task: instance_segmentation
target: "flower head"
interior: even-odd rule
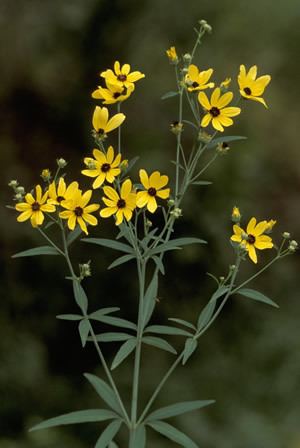
[[[49,213],[55,212],[55,205],[47,203],[48,196],[48,192],[43,193],[40,185],[35,186],[35,198],[30,192],[25,195],[25,202],[18,203],[15,207],[17,211],[22,212],[17,218],[17,222],[23,222],[30,219],[32,227],[36,227],[42,225],[44,220],[44,212]]]
[[[267,106],[264,100],[261,96],[264,92],[265,89],[269,83],[271,79],[271,75],[265,75],[257,78],[257,66],[255,65],[251,67],[247,73],[244,65],[240,65],[240,71],[238,77],[238,82],[240,90],[240,93],[244,98],[260,102],[267,108]]]
[[[92,123],[94,128],[96,132],[99,137],[105,137],[107,133],[119,127],[124,121],[126,117],[123,113],[116,113],[113,117],[109,119],[108,109],[105,107],[102,108],[96,105],[93,115]]]
[[[137,193],[137,205],[140,209],[146,205],[149,212],[153,213],[157,210],[157,203],[156,198],[168,199],[170,192],[170,188],[164,188],[167,184],[169,180],[167,175],[161,175],[159,171],[154,171],[149,177],[145,170],[141,169],[139,172],[140,179],[143,186],[144,186],[145,190]]]
[[[121,88],[125,87],[128,88],[134,83],[139,80],[145,77],[145,75],[138,71],[130,72],[131,68],[129,64],[120,65],[119,61],[115,61],[114,66],[114,70],[108,69],[105,71],[101,72],[100,76],[104,78],[107,84],[119,86]]]
[[[240,222],[241,218],[241,214],[239,208],[236,206],[234,206],[232,210],[232,214],[231,217],[232,221],[236,223]]]
[[[177,64],[178,62],[178,57],[177,55],[175,46],[171,46],[168,50],[166,50],[167,57],[169,58],[169,62],[172,64]]]
[[[225,127],[231,126],[234,123],[231,117],[239,115],[241,111],[241,109],[237,107],[226,107],[232,100],[233,96],[233,92],[228,92],[222,95],[219,86],[213,92],[210,101],[204,92],[199,92],[198,99],[202,106],[207,112],[202,119],[201,124],[202,127],[207,127],[212,120],[212,126],[217,130],[223,132]]]
[[[102,197],[103,201],[107,207],[100,210],[100,217],[106,218],[116,214],[116,225],[120,225],[124,218],[128,221],[132,218],[132,213],[136,206],[136,194],[132,188],[132,183],[130,179],[128,179],[123,182],[119,193],[113,188],[109,186],[104,186],[103,188],[104,192],[107,197]]]
[[[134,90],[135,87],[133,83],[127,87],[116,84],[112,84],[106,83],[106,88],[99,86],[97,90],[93,91],[92,96],[93,98],[103,100],[103,104],[113,104],[118,102],[122,102],[127,99],[128,99]]]
[[[231,82],[231,78],[227,77],[224,81],[221,82],[220,87],[225,89],[226,90],[229,86]]]
[[[49,186],[48,191],[49,199],[48,203],[55,205],[60,205],[63,200],[68,200],[72,198],[74,194],[74,193],[79,187],[78,182],[75,181],[70,184],[67,186],[63,177],[60,177],[57,185],[55,181],[53,181]]]
[[[111,184],[115,179],[115,177],[119,175],[121,171],[119,167],[121,160],[121,154],[118,154],[114,159],[114,150],[112,146],[109,146],[106,154],[102,151],[94,148],[93,153],[94,158],[87,157],[84,160],[85,165],[87,165],[88,169],[82,170],[82,174],[89,177],[96,178],[92,185],[94,189],[99,188],[103,184],[105,180]]]
[[[231,236],[231,240],[235,242],[240,243],[245,249],[247,251],[250,258],[254,263],[257,263],[257,258],[256,249],[260,250],[269,249],[273,248],[273,243],[271,237],[264,234],[268,227],[268,221],[262,221],[257,224],[256,218],[252,217],[247,226],[246,233],[239,225],[235,224],[233,227],[234,235]]]
[[[203,90],[208,88],[212,88],[214,87],[214,83],[210,82],[209,84],[208,82],[210,78],[213,73],[213,69],[209,69],[204,71],[200,71],[196,65],[192,64],[188,66],[188,72],[185,77],[185,82],[188,87],[188,90],[191,91]]]
[[[100,205],[98,204],[92,204],[88,205],[92,194],[92,190],[89,190],[84,193],[78,189],[74,189],[73,193],[71,198],[67,200],[62,200],[61,205],[66,209],[58,214],[63,219],[68,219],[67,225],[70,230],[74,230],[75,226],[78,224],[84,233],[88,234],[86,223],[94,226],[97,225],[97,218],[91,214],[93,212],[99,209]]]

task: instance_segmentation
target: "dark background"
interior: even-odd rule
[[[89,95],[99,82],[98,73],[118,59],[145,73],[147,78],[138,82],[135,93],[122,107],[127,116],[123,139],[127,157],[141,156],[133,175],[137,178],[138,168],[158,169],[172,176],[175,141],[168,124],[176,118],[176,100],[160,101],[161,95],[175,87],[173,72],[165,56],[165,49],[175,44],[180,55],[191,50],[194,39],[193,28],[202,17],[213,26],[213,34],[206,37],[197,60],[201,67],[214,67],[217,82],[230,75],[234,81],[240,64],[259,66],[259,74],[271,73],[272,81],[264,95],[270,110],[257,103],[248,102],[233,128],[227,132],[248,136],[248,140],[234,145],[228,155],[220,158],[205,176],[213,185],[192,190],[184,205],[184,216],[178,222],[177,235],[197,236],[208,240],[209,246],[190,247],[167,257],[167,274],[161,281],[156,318],[162,324],[172,315],[194,320],[215,286],[205,272],[222,275],[233,260],[229,239],[231,232],[230,213],[233,205],[239,205],[246,221],[254,215],[261,219],[277,219],[273,237],[278,241],[283,230],[299,240],[299,70],[300,8],[298,0],[208,1],[191,0],[111,1],[89,0],[0,0],[0,146],[2,206],[0,212],[1,242],[0,361],[0,448],[87,448],[93,446],[103,426],[89,424],[28,433],[28,428],[39,420],[77,409],[102,406],[81,374],[87,371],[103,375],[92,346],[82,350],[75,324],[55,320],[56,314],[76,312],[69,283],[63,279],[68,272],[62,260],[45,257],[12,260],[12,254],[43,243],[29,225],[16,223],[15,212],[3,206],[12,203],[8,182],[15,178],[28,190],[41,181],[39,174],[44,167],[55,171],[55,158],[64,157],[68,162],[68,180],[81,178],[82,158],[90,154],[93,144],[90,133],[92,111],[96,103]],[[215,406],[176,419],[179,427],[205,448],[299,448],[300,343],[298,278],[299,258],[298,253],[275,266],[255,282],[255,287],[279,302],[280,310],[236,297],[228,305],[218,322],[203,338],[197,353],[186,368],[179,368],[157,400],[157,406],[188,399],[217,399]],[[91,309],[109,305],[120,305],[123,316],[134,319],[136,306],[135,270],[130,264],[106,273],[106,268],[116,255],[108,250],[90,247],[85,251],[79,241],[72,255],[80,263],[92,258],[93,278],[85,283],[91,298]],[[171,356],[148,348],[144,353],[142,375],[145,399],[171,362]],[[128,361],[115,372],[124,396],[130,395],[132,364]],[[115,230],[111,220],[103,221],[94,234],[104,237],[113,237]],[[152,432],[150,444],[160,448],[174,446]],[[244,262],[242,276],[246,278],[257,269],[249,262]],[[116,350],[117,344],[103,348],[109,359]],[[266,262],[272,254],[260,253],[260,262]],[[120,447],[126,446],[125,434],[120,434]],[[175,339],[174,344],[180,348],[182,342]]]

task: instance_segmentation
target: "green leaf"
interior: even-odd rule
[[[208,143],[207,148],[211,148],[215,147],[218,143],[227,143],[233,141],[244,140],[248,138],[244,136],[225,136],[223,137],[219,137],[212,140]]]
[[[85,347],[91,327],[88,319],[82,319],[79,324],[79,326],[78,328],[82,344],[83,347]]]
[[[161,408],[153,412],[146,417],[146,422],[154,420],[159,420],[168,418],[183,414],[189,412],[200,409],[204,407],[214,403],[214,400],[198,400],[196,401],[190,401],[177,403],[172,405]]]
[[[29,256],[48,255],[60,255],[60,254],[54,247],[50,246],[41,246],[35,248],[23,251],[13,255],[12,258],[26,257]]]
[[[29,430],[32,431],[53,427],[70,424],[74,424],[90,422],[98,422],[118,418],[118,415],[113,412],[109,410],[103,409],[91,409],[87,410],[76,411],[66,414],[61,415],[44,421],[36,425]]]
[[[168,320],[172,321],[185,326],[191,329],[196,330],[196,327],[192,324],[189,322],[182,319],[176,318],[168,318]]]
[[[237,294],[239,294],[257,301],[262,302],[269,305],[274,307],[279,308],[279,306],[273,301],[269,298],[263,294],[259,292],[252,289],[243,288],[239,290],[238,289]]]
[[[196,349],[198,344],[197,340],[196,340],[193,338],[188,338],[185,343],[185,348],[184,348],[182,364],[185,365],[187,361]]]
[[[82,231],[79,225],[77,225],[75,229],[68,234],[67,239],[67,245],[68,247],[79,237],[82,232]]]
[[[146,431],[144,425],[139,425],[136,429],[136,430],[132,439],[130,442],[129,448],[145,448],[146,446]]]
[[[192,185],[210,185],[214,182],[209,181],[205,181],[204,180],[200,181],[196,181],[192,182]]]
[[[135,324],[127,320],[119,318],[108,316],[98,316],[96,320],[110,325],[124,328],[128,328],[134,330],[138,329],[137,328]]]
[[[108,332],[97,335],[96,336],[96,340],[100,342],[107,342],[124,341],[129,339],[132,338],[132,335],[124,333],[123,333]]]
[[[187,336],[192,336],[194,335],[185,330],[176,327],[161,325],[153,325],[146,328],[145,327],[145,332],[155,333],[160,334],[176,335]]]
[[[128,253],[133,254],[134,254],[132,247],[124,243],[117,241],[109,239],[97,238],[85,238],[81,240],[88,243],[89,243],[98,245],[111,248],[117,250]]]
[[[89,315],[89,318],[94,320],[98,320],[98,317],[103,317],[101,316],[106,315],[120,310],[120,308],[118,307],[109,307],[105,308],[102,308],[94,312]]]
[[[127,262],[135,258],[135,255],[132,255],[128,254],[117,258],[108,266],[108,270],[118,266]]]
[[[198,243],[199,244],[206,244],[207,242],[201,239],[197,238],[187,237],[188,238],[183,237],[185,238],[178,238],[171,240],[156,247],[150,250],[147,255],[149,256],[153,256],[155,254],[165,252],[170,250],[181,249],[181,246]]]
[[[77,279],[74,279],[73,282],[73,291],[75,299],[75,300],[78,305],[82,310],[84,314],[87,312],[88,304],[88,300],[85,292],[81,285]]]
[[[173,426],[164,422],[160,421],[156,421],[154,422],[148,423],[149,426],[156,431],[160,433],[169,439],[182,446],[186,448],[198,448],[198,447],[190,438]]]
[[[112,441],[112,442],[109,443],[108,448],[118,448],[118,445],[116,443]]]
[[[63,314],[61,315],[57,315],[56,317],[57,319],[73,321],[77,321],[83,319],[84,316],[75,314]]]
[[[85,377],[90,383],[93,386],[97,393],[103,400],[107,405],[119,414],[123,414],[118,401],[115,394],[113,390],[105,381],[94,375],[87,373],[84,374]]]
[[[170,91],[166,93],[160,98],[163,100],[179,95],[179,91]]]
[[[118,432],[122,424],[122,421],[118,420],[114,420],[116,421],[111,422],[107,427],[102,433],[97,442],[95,446],[95,448],[107,448],[107,447]]]
[[[160,258],[155,255],[153,256],[152,257],[152,258],[154,261],[158,269],[161,273],[163,276],[165,273],[165,271],[164,266]]]
[[[118,226],[119,232],[117,236],[116,237],[117,240],[123,237],[128,241],[131,246],[131,235],[127,225],[123,222]]]
[[[147,325],[153,313],[155,306],[157,296],[158,286],[158,276],[155,272],[149,284],[144,297],[143,308],[143,326]]]
[[[166,341],[163,339],[158,337],[146,336],[142,338],[142,341],[146,344],[156,347],[174,354],[177,354],[176,350]]]
[[[120,348],[115,356],[111,366],[111,370],[115,369],[115,368],[123,362],[131,353],[135,348],[136,346],[136,338],[132,338],[128,340],[120,347]]]
[[[197,327],[198,331],[204,328],[209,322],[211,318],[212,317],[217,304],[217,299],[224,295],[224,294],[228,292],[229,288],[228,286],[222,286],[216,290],[212,296],[210,300],[203,309],[199,316],[197,324]]]

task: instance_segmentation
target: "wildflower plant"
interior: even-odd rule
[[[202,19],[196,32],[196,41],[191,52],[180,56],[173,45],[165,52],[175,72],[176,89],[164,95],[163,99],[175,97],[178,101],[177,121],[170,126],[175,138],[175,170],[164,173],[157,169],[152,172],[142,167],[137,174],[132,169],[137,159],[126,160],[126,144],[121,143],[121,131],[129,118],[120,112],[121,104],[141,87],[135,84],[144,78],[144,74],[116,61],[113,70],[109,68],[100,73],[102,84],[92,93],[92,97],[103,104],[96,104],[92,119],[94,143],[93,156],[83,155],[84,168],[81,172],[85,179],[91,181],[91,188],[83,192],[80,179],[67,183],[66,160],[58,158],[56,174],[52,179],[49,169],[43,170],[44,188],[37,184],[32,192],[28,192],[14,180],[9,184],[13,189],[18,222],[30,221],[32,227],[40,233],[47,244],[13,255],[17,257],[44,255],[58,255],[64,260],[69,271],[69,278],[78,312],[56,316],[62,320],[73,321],[77,327],[83,347],[93,343],[102,366],[101,377],[89,372],[84,376],[104,402],[101,408],[76,411],[65,409],[69,413],[35,424],[32,431],[61,425],[91,422],[108,422],[95,444],[95,448],[117,448],[121,426],[128,429],[128,448],[143,448],[151,446],[151,431],[155,431],[183,447],[195,448],[199,445],[178,428],[165,421],[186,412],[197,411],[215,402],[209,397],[177,403],[172,402],[161,408],[156,408],[156,399],[169,378],[180,364],[185,365],[196,351],[200,338],[218,318],[228,300],[235,294],[276,307],[276,303],[264,294],[247,286],[275,263],[297,250],[298,244],[287,231],[283,233],[281,242],[276,243],[270,235],[276,223],[273,219],[258,220],[255,216],[243,223],[239,208],[234,206],[231,214],[233,228],[226,244],[234,259],[222,277],[212,276],[216,282],[214,290],[192,323],[176,316],[170,316],[168,323],[157,325],[153,319],[159,288],[159,278],[167,272],[167,252],[192,244],[207,244],[203,237],[176,237],[176,222],[184,214],[185,197],[192,188],[199,188],[208,183],[201,177],[214,162],[229,151],[229,143],[234,144],[245,137],[223,134],[226,129],[234,125],[240,114],[245,112],[248,100],[254,100],[266,105],[261,96],[271,78],[268,74],[257,79],[257,69],[255,65],[247,72],[243,64],[236,78],[228,77],[218,86],[214,79],[215,71],[202,62],[201,69],[196,65],[195,55],[204,35],[212,31],[211,26]],[[77,243],[87,251],[90,244],[120,252],[109,268],[118,267],[130,261],[135,260],[139,289],[136,323],[116,314],[121,310],[114,306],[113,297],[108,308],[91,309],[84,284],[92,273],[90,262],[80,263],[77,269],[71,258],[70,245]],[[145,403],[139,399],[142,386],[143,350],[145,344],[169,352],[170,366]],[[130,404],[125,402],[112,372],[125,361],[132,364],[132,396]],[[119,346],[110,366],[103,353],[103,343],[118,342]],[[116,239],[105,238],[100,222],[107,218],[115,223]],[[250,262],[258,266],[254,274],[242,282],[237,279],[243,265]],[[169,340],[169,335],[183,338],[181,350],[177,353]],[[154,213],[161,215],[163,221],[161,226],[151,227],[151,219]],[[118,146],[115,150],[109,141],[110,133],[117,133]],[[192,151],[186,146],[185,135],[195,140]],[[55,241],[48,231],[50,225],[58,228]],[[102,324],[111,326],[111,331],[104,331]],[[190,115],[185,116],[184,102]],[[231,86],[238,91],[237,95],[230,90]],[[117,114],[112,108],[117,103]],[[268,248],[269,256],[262,253]]]

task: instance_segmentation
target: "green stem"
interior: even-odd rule
[[[54,243],[40,227],[37,227],[38,230],[46,240],[50,243],[52,247],[56,249],[60,254],[60,255],[65,256],[64,252]]]

